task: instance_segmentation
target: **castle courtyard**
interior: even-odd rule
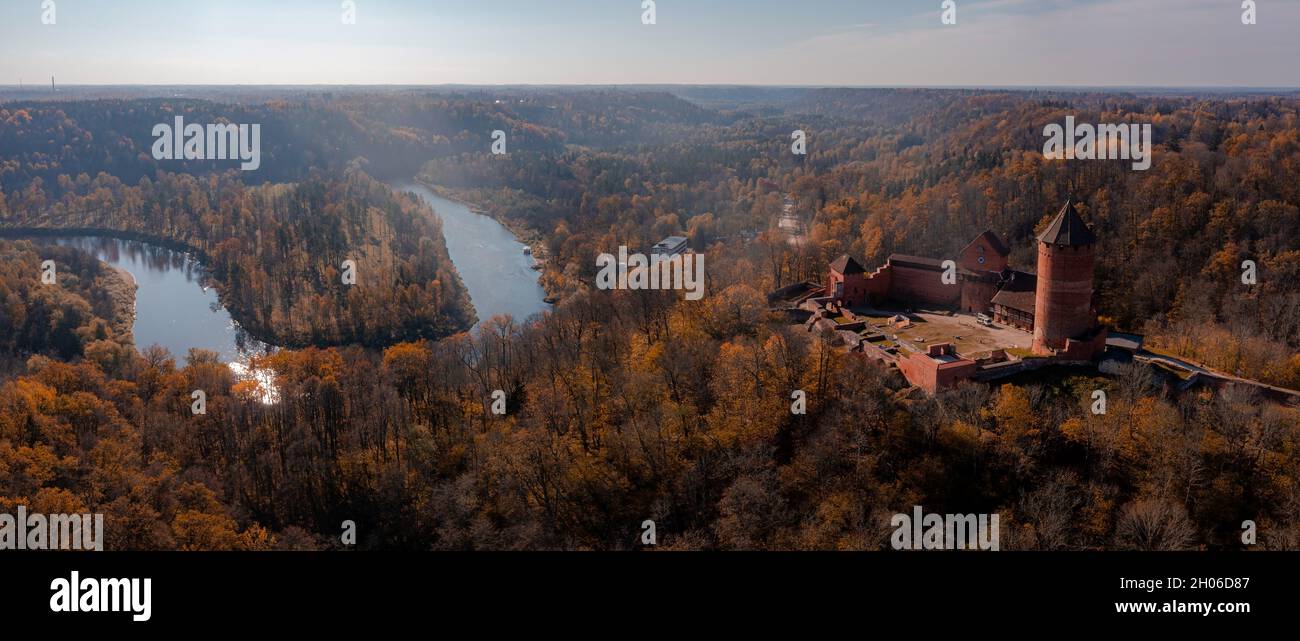
[[[973,357],[988,353],[996,349],[1013,350],[1029,350],[1032,344],[1033,334],[1019,329],[998,325],[987,327],[978,324],[975,314],[963,313],[950,314],[925,312],[915,312],[909,315],[914,321],[912,327],[895,331],[899,339],[906,341],[923,350],[929,345],[939,343],[952,343],[959,355]]]
[[[1060,211],[1037,238],[1037,270],[1033,272],[1011,268],[1007,244],[993,231],[982,232],[951,259],[891,253],[884,264],[869,270],[847,253],[830,263],[825,284],[807,283],[784,287],[772,293],[768,299],[808,315],[793,315],[812,330],[831,331],[849,349],[868,352],[896,365],[909,382],[933,394],[965,379],[987,380],[1047,361],[1057,363],[1089,363],[1105,351],[1107,328],[1099,325],[1092,299],[1097,238],[1079,215],[1073,198],[1068,198]],[[991,320],[989,326],[978,323],[979,313]]]

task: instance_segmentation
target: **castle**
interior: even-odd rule
[[[1037,271],[1030,273],[1008,268],[1009,249],[994,232],[985,231],[964,247],[951,266],[938,259],[898,254],[890,255],[885,264],[870,272],[849,255],[842,256],[830,265],[826,284],[813,304],[824,306],[810,322],[847,316],[858,319],[852,310],[866,308],[882,309],[890,303],[912,309],[943,309],[984,316],[979,324],[995,329],[1010,328],[1032,335],[1028,352],[1021,359],[1012,359],[1005,348],[990,349],[984,357],[959,354],[956,343],[936,342],[922,348],[899,333],[891,341],[862,322],[866,343],[884,343],[887,347],[875,347],[882,359],[895,363],[909,381],[933,394],[965,378],[987,379],[1024,369],[1027,357],[1036,367],[1051,362],[1088,362],[1105,350],[1106,330],[1098,327],[1092,301],[1096,238],[1077,212],[1073,199],[1069,199],[1048,227],[1037,238]],[[969,322],[953,330],[974,334],[982,330]],[[826,325],[840,330],[846,325],[839,321]]]

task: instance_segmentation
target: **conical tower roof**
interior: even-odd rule
[[[1057,245],[1074,246],[1082,246],[1095,244],[1097,239],[1079,215],[1076,209],[1074,200],[1071,196],[1066,202],[1059,214],[1042,234],[1037,238],[1040,242]]]

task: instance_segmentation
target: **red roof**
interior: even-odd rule
[[[1010,251],[1005,244],[995,233],[990,230],[986,230],[969,243],[967,247],[982,242],[990,247],[996,253],[1004,257],[1009,256]]]
[[[847,254],[842,256],[831,264],[829,268],[838,273],[844,275],[865,273],[866,271],[857,261]]]
[[[1006,280],[997,294],[992,298],[991,303],[1031,314],[1035,312],[1036,286],[1036,275],[1018,271],[1011,271],[1010,277]]]

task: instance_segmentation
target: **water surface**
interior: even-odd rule
[[[265,353],[268,346],[249,337],[220,303],[215,289],[204,286],[202,265],[188,253],[139,241],[93,236],[30,238],[34,243],[49,242],[81,249],[110,265],[128,271],[136,281],[134,339],[138,350],[156,344],[168,349],[180,364],[191,347],[217,352],[225,363],[244,363],[248,356]]]
[[[550,309],[551,305],[545,302],[546,293],[538,283],[539,272],[531,269],[535,259],[524,251],[528,247],[519,241],[510,230],[491,217],[471,211],[465,204],[444,198],[419,183],[403,182],[391,185],[398,191],[413,192],[429,204],[441,218],[449,254],[467,288],[479,320],[479,325],[496,315],[508,314],[521,323],[536,314]]]
[[[181,364],[192,347],[216,352],[239,372],[250,356],[266,353],[271,348],[249,336],[220,304],[215,288],[205,286],[204,269],[197,259],[190,254],[146,242],[105,237],[73,236],[29,237],[30,241],[76,247],[110,265],[129,272],[137,283],[134,335],[138,350],[157,344],[167,348]],[[416,193],[440,215],[449,254],[467,288],[481,324],[494,316],[508,314],[519,322],[551,308],[538,281],[539,272],[531,269],[534,261],[511,231],[490,217],[472,212],[465,204],[443,198],[422,185],[407,182],[394,185],[397,190]]]

